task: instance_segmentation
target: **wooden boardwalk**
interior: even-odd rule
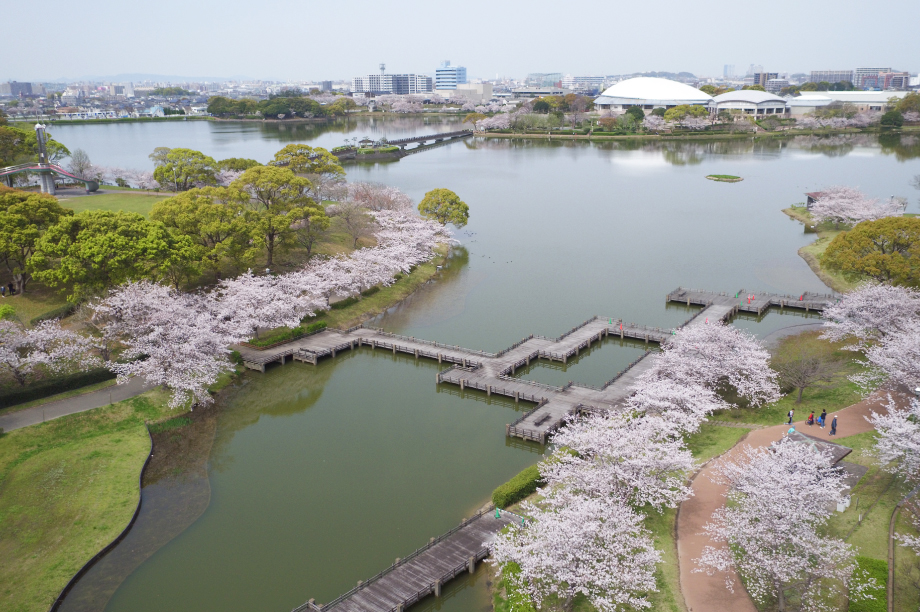
[[[533,334],[497,354],[410,337],[392,334],[379,329],[361,326],[345,330],[327,330],[266,350],[236,346],[248,368],[264,371],[266,364],[276,362],[284,363],[290,359],[315,364],[322,358],[364,346],[396,353],[410,354],[417,358],[428,358],[451,366],[437,374],[436,382],[457,385],[461,390],[472,389],[534,403],[536,407],[514,422],[506,425],[506,435],[545,443],[549,434],[561,425],[567,417],[581,411],[614,408],[630,395],[637,378],[652,366],[652,355],[648,352],[602,386],[572,383],[559,387],[521,379],[514,376],[517,369],[528,366],[534,359],[547,359],[564,363],[581,351],[609,336],[639,340],[648,345],[664,342],[675,330],[643,326],[608,317],[593,317],[555,339]],[[719,293],[679,288],[667,295],[667,300],[704,307],[681,326],[703,324],[707,321],[726,321],[739,312],[750,312],[761,315],[772,306],[818,312],[827,304],[837,301],[836,296],[811,294],[795,296],[740,291],[736,294]]]
[[[507,511],[501,511],[500,516],[496,516],[495,510],[489,507],[438,538],[433,538],[424,546],[403,559],[397,559],[393,565],[368,580],[359,582],[355,588],[326,604],[317,603],[312,599],[297,608],[292,612],[399,612],[429,595],[440,596],[442,586],[460,574],[474,571],[476,564],[488,556],[491,542],[500,530],[510,523],[521,521],[521,517]]]

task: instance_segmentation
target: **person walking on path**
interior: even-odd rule
[[[825,427],[826,421],[826,409],[823,409],[821,414],[819,418],[819,425],[823,428]]]
[[[814,423],[814,412],[812,411],[809,416],[807,420],[807,425],[812,426]]]
[[[838,416],[834,415],[831,425],[831,430],[829,434],[830,436],[834,436],[836,435],[837,423],[837,417]]]
[[[787,415],[788,416],[788,420],[787,424],[791,425],[793,422],[794,413],[794,409],[790,409],[790,410]]]

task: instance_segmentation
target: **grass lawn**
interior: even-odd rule
[[[179,414],[166,408],[166,394],[159,389],[123,402],[14,431],[0,436],[0,559],[0,609],[10,612],[44,612],[60,591],[81,566],[122,531],[134,513],[139,495],[138,484],[139,473],[151,447],[143,422],[162,420]]]
[[[80,212],[87,210],[104,210],[116,212],[118,211],[138,213],[147,217],[154,204],[170,197],[169,195],[158,195],[142,192],[137,194],[131,193],[107,193],[63,199],[60,202],[62,206]]]
[[[27,284],[25,293],[12,296],[7,295],[4,299],[0,299],[0,304],[13,306],[17,318],[25,325],[29,325],[31,319],[45,313],[65,305],[67,292],[46,287],[33,281]]]

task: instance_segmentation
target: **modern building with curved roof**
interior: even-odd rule
[[[670,108],[680,105],[699,105],[708,106],[714,98],[695,88],[685,84],[667,79],[650,77],[638,77],[622,81],[605,90],[595,101],[595,107],[600,110],[624,111],[631,107],[636,106],[646,110],[657,108]]]
[[[753,90],[737,90],[720,94],[713,99],[716,110],[738,110],[745,114],[756,115],[787,114],[787,101],[783,98],[770,93]]]

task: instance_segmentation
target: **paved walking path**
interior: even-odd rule
[[[139,378],[135,378],[123,385],[116,385],[88,393],[28,408],[0,416],[0,429],[6,432],[65,416],[104,406],[134,397],[153,387]]]
[[[713,543],[703,532],[703,526],[709,522],[714,511],[724,505],[724,496],[728,487],[715,484],[710,479],[715,461],[708,463],[697,475],[692,482],[693,496],[681,504],[677,522],[677,541],[681,589],[690,612],[758,612],[754,604],[736,576],[731,572],[736,585],[733,593],[725,587],[725,574],[717,573],[711,576],[693,571],[704,547]],[[868,416],[871,411],[884,412],[885,394],[875,394],[865,401],[850,406],[828,415],[828,425],[823,429],[816,425],[809,427],[804,420],[795,423],[797,431],[834,441],[874,429],[863,417]],[[767,446],[780,439],[790,426],[785,424],[752,431],[727,453],[726,457],[734,456],[742,446],[747,445],[756,447]],[[828,435],[833,413],[838,415],[837,435],[832,437]],[[802,412],[807,416],[807,405],[803,405]]]

